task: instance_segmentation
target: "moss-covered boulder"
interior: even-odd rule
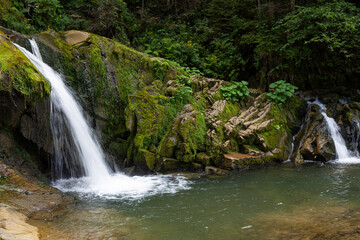
[[[206,136],[207,128],[204,115],[195,109],[194,105],[188,104],[183,107],[183,108],[178,114],[172,123],[171,128],[168,132],[164,137],[160,143],[158,153],[160,157],[169,158],[175,158],[184,163],[186,163],[190,166],[192,162],[197,162],[197,154],[201,152],[205,152],[206,148]]]
[[[209,152],[213,157],[214,165],[228,169],[245,168],[252,166],[264,165],[276,161],[283,161],[287,159],[291,150],[292,135],[300,128],[302,115],[304,110],[304,105],[301,99],[297,97],[292,98],[285,104],[281,106],[268,102],[265,94],[261,94],[255,97],[244,106],[239,103],[235,105],[222,100],[214,103],[212,108],[221,110],[214,113],[208,112],[208,121],[211,127],[208,132],[208,136],[213,147]],[[252,158],[232,158],[224,157],[223,153],[229,153],[231,152],[236,153],[249,154]],[[213,115],[217,117],[210,117]]]

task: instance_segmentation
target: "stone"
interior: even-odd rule
[[[304,162],[304,160],[325,161],[333,160],[336,156],[334,143],[327,129],[327,126],[324,118],[320,112],[320,108],[316,105],[312,105],[308,110],[305,123],[295,138],[294,143],[294,150],[290,158],[295,164],[300,164]]]
[[[162,161],[162,170],[167,171],[180,171],[185,170],[185,171],[189,169],[189,167],[190,167],[188,163],[185,163],[176,159],[168,158],[163,158]]]
[[[77,45],[85,42],[89,39],[90,35],[89,33],[75,30],[71,30],[66,32],[65,33],[65,38],[66,42],[70,45]]]
[[[0,175],[5,177],[2,188],[6,190],[1,191],[0,198],[0,202],[13,206],[18,210],[25,214],[28,217],[34,219],[38,219],[45,220],[43,219],[51,220],[64,214],[70,208],[73,201],[71,197],[65,195],[58,190],[35,180],[29,180],[21,175],[18,171],[4,164],[0,160]]]
[[[262,164],[263,162],[261,158],[261,156],[251,156],[251,155],[234,152],[232,152],[227,154],[223,154],[224,159],[222,164],[221,167],[227,169],[231,170],[238,169],[245,169],[251,167],[257,166]]]
[[[229,171],[224,169],[218,168],[211,166],[206,166],[205,169],[205,173],[211,175],[224,175],[229,173]]]
[[[27,223],[26,224],[27,217],[23,214],[17,211],[13,208],[9,206],[4,204],[0,204],[0,239],[5,240],[39,240],[38,228]]]

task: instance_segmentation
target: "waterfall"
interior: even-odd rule
[[[345,141],[342,136],[340,132],[340,128],[337,124],[333,118],[329,117],[328,116],[326,112],[326,106],[319,101],[318,99],[311,103],[319,105],[321,114],[323,115],[327,125],[327,127],[334,142],[336,153],[336,158],[337,156],[336,162],[341,163],[359,163],[360,159],[356,158],[355,157],[351,155],[350,151],[347,149]]]
[[[60,179],[54,182],[54,186],[65,192],[77,192],[113,198],[138,198],[159,193],[175,192],[181,189],[187,189],[188,183],[184,177],[164,176],[129,177],[119,172],[113,172],[107,164],[104,155],[103,151],[96,137],[93,133],[86,120],[82,109],[75,99],[71,90],[64,84],[62,76],[42,61],[38,46],[35,40],[30,40],[33,54],[17,44],[15,44],[31,62],[36,68],[51,84],[51,114],[50,118],[53,137],[55,161],[53,169],[60,172],[59,175]],[[64,148],[71,148],[71,145],[76,145],[69,157],[64,153]],[[69,179],[63,179],[61,173],[65,167],[71,178]],[[74,163],[77,159],[82,170],[74,169]]]
[[[19,46],[18,47],[33,64],[44,77],[50,81],[52,87],[50,96],[52,109],[52,119],[58,119],[63,117],[62,112],[65,117],[65,123],[69,128],[79,159],[86,176],[94,182],[98,182],[104,178],[108,178],[111,172],[104,159],[104,155],[100,147],[96,138],[89,127],[86,121],[81,107],[77,102],[68,88],[64,83],[61,76],[41,60],[39,50],[35,40],[30,41],[34,54],[32,54],[25,49]],[[52,121],[52,129],[56,129],[54,136],[54,146],[56,161],[61,161],[64,157],[60,155],[62,151],[59,139],[60,136],[63,132],[63,126],[53,125],[58,121]],[[57,163],[58,165],[63,163]]]

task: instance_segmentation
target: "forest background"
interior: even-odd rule
[[[72,0],[0,0],[0,25],[27,34],[53,29],[57,31],[76,29],[95,33],[110,38],[153,56],[166,58],[177,63],[190,73],[237,82],[248,81],[250,86],[268,90],[270,83],[280,80],[284,80],[304,90],[343,85],[351,85],[358,82],[360,74],[360,3],[356,0],[215,0],[102,0],[98,1]]]

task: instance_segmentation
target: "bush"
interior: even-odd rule
[[[239,100],[243,100],[246,97],[250,95],[250,92],[247,86],[249,82],[245,81],[240,81],[242,82],[231,82],[233,83],[229,86],[225,86],[220,89],[222,93],[222,95],[225,100],[229,100],[235,102]]]
[[[288,98],[292,98],[294,95],[295,90],[299,89],[298,88],[289,83],[287,83],[283,80],[280,80],[269,85],[269,87],[271,90],[271,92],[267,93],[268,100],[277,104],[280,105],[285,102]]]

